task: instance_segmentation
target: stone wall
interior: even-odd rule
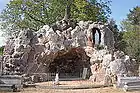
[[[105,49],[98,50],[91,47],[87,47],[85,50],[87,54],[90,58],[90,60],[91,66],[90,66],[92,74],[90,78],[91,81],[96,82],[102,82],[104,84],[111,85],[109,84],[116,83],[117,79],[117,77],[122,76],[122,77],[127,76],[137,76],[138,74],[138,66],[135,60],[131,58],[127,55],[123,54],[125,53],[121,51],[115,51],[112,55],[109,50]]]
[[[114,41],[113,32],[109,29],[107,24],[97,23],[90,21],[80,21],[79,23],[71,25],[71,23],[70,22],[66,22],[64,20],[57,22],[52,26],[44,25],[39,31],[35,32],[32,31],[28,29],[20,32],[17,38],[13,37],[9,38],[4,50],[3,69],[4,74],[19,74],[40,73],[46,73],[51,71],[54,69],[49,69],[53,67],[51,66],[55,66],[54,68],[58,68],[56,66],[61,67],[57,63],[57,61],[62,62],[60,61],[65,61],[67,64],[71,62],[74,62],[76,58],[74,58],[75,57],[80,58],[73,64],[79,64],[79,69],[86,66],[91,68],[92,75],[90,79],[93,81],[105,81],[103,82],[110,81],[107,79],[113,80],[109,78],[111,78],[114,76],[120,75],[120,74],[124,75],[125,74],[130,75],[130,72],[135,72],[131,70],[134,66],[135,62],[134,62],[128,58],[130,57],[123,55],[123,58],[119,57],[115,57],[121,54],[120,52],[116,52],[116,54],[114,54],[115,58],[115,60],[111,59],[113,58],[113,53],[112,53],[114,46]],[[94,38],[95,38],[94,33],[98,32],[101,36],[100,40],[99,45],[102,45],[104,49],[99,50],[95,46]],[[120,70],[118,71],[113,67],[116,66]],[[68,59],[72,56],[74,56],[74,57],[70,59]],[[98,31],[92,29],[99,29]],[[63,68],[66,65],[62,65]]]
[[[103,81],[104,84],[108,84],[114,82],[117,76],[123,76],[125,75],[130,76],[134,76],[137,71],[136,69],[135,60],[133,60],[123,53],[124,52],[118,51],[113,53],[114,45],[114,41],[113,32],[109,29],[107,24],[97,23],[90,21],[80,21],[79,23],[71,25],[73,23],[62,20],[62,21],[57,22],[52,26],[44,25],[39,31],[35,32],[32,31],[28,29],[20,32],[18,36],[19,37],[13,37],[9,38],[4,49],[3,62],[3,74],[25,74],[38,73],[57,72],[58,68],[61,72],[78,72],[84,67],[89,67],[91,70],[92,76],[91,74],[90,80],[94,81],[94,82],[98,81],[99,82]],[[99,46],[103,45],[103,49],[98,49],[95,45],[95,37],[94,35],[97,31],[100,35]],[[69,68],[73,68],[74,70],[69,69]],[[94,29],[99,29],[97,30]],[[75,70],[74,68],[75,65]]]

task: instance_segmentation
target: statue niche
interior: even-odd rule
[[[94,47],[96,38],[95,37],[96,32],[98,32],[99,37],[98,44],[102,43],[101,42],[101,33],[99,28],[93,27],[93,28],[88,31],[90,31],[90,35],[87,37],[87,41],[88,41],[87,45],[91,47]]]

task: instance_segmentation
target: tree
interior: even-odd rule
[[[131,12],[127,15],[128,17],[129,22],[133,25],[140,25],[140,7],[138,6],[134,7],[136,8],[132,8],[134,9],[129,11]]]
[[[77,20],[88,20],[97,21],[101,21],[105,22],[111,12],[109,6],[110,1],[106,0],[106,1],[99,0],[101,1],[99,3],[98,0],[58,0],[11,0],[4,10],[2,12],[0,18],[2,22],[2,29],[6,29],[6,31],[10,34],[14,32],[16,29],[17,33],[20,29],[25,29],[30,28],[31,30],[38,31],[42,25],[48,24],[50,25],[55,22],[64,18],[64,14],[65,16],[65,18],[69,18]],[[67,14],[69,15],[66,15]]]
[[[71,14],[72,14],[72,17],[78,20],[82,20],[86,21],[88,20],[97,21],[101,21],[106,22],[109,16],[110,13],[111,15],[111,9],[110,11],[109,5],[111,1],[108,1],[108,0],[105,2],[102,1],[104,0],[100,0],[100,2],[97,1],[99,0],[86,0],[88,1],[84,0],[74,0],[74,4],[75,8],[73,8],[73,10]]]
[[[118,50],[123,51],[125,50],[126,43],[123,39],[123,36],[124,32],[120,31],[119,30],[117,25],[116,24],[115,20],[114,19],[110,19],[109,22],[109,29],[113,32],[114,36],[114,42],[115,40],[114,47],[114,48]]]
[[[125,52],[132,57],[135,58],[140,62],[140,7],[136,6],[138,7],[136,7],[132,10],[129,11],[131,12],[127,15],[127,19],[123,20],[122,23],[122,27],[124,31],[123,39],[127,44],[127,46],[125,46]]]

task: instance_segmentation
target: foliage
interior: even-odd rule
[[[129,11],[131,12],[127,15],[128,17],[128,21],[133,25],[140,25],[140,6],[135,6],[137,7],[133,8],[134,9]]]
[[[103,47],[105,46],[97,44],[96,46],[95,46],[97,50],[101,50],[105,48]]]
[[[133,30],[128,30],[128,31],[124,33],[123,38],[123,40],[127,43],[126,50],[125,48],[126,53],[130,55],[132,57],[137,58],[135,59],[140,59],[140,27],[136,26],[131,26],[128,28]]]
[[[114,19],[110,19],[109,22],[109,29],[113,32],[115,44],[114,42],[114,48],[118,50],[123,51],[125,50],[126,42],[122,40],[123,38],[123,36],[124,32],[119,31],[118,26],[117,27],[116,23]]]
[[[130,12],[127,17],[127,19],[123,20],[122,23],[122,27],[125,32],[124,31],[123,38],[123,42],[124,40],[127,44],[127,46],[125,48],[125,52],[132,57],[135,58],[140,61],[140,7],[136,6],[138,7],[136,7],[132,10],[130,10]]]
[[[0,55],[3,55],[4,47],[2,47],[4,46],[0,47]]]
[[[2,26],[3,31],[8,32],[5,34],[11,35],[14,31],[19,32],[20,29],[26,29],[28,28],[35,31],[39,30],[40,27],[46,24],[48,24],[50,25],[55,22],[64,18],[66,6],[69,6],[70,9],[71,19],[80,20],[88,20],[97,21],[101,21],[105,22],[111,12],[109,7],[110,1],[106,0],[105,1],[103,0],[97,1],[99,0],[61,0],[11,0],[4,10],[2,12],[0,18],[2,22],[1,24]]]
[[[74,0],[75,11],[70,14],[74,15],[72,17],[78,20],[84,20],[88,21],[86,20],[98,21],[102,21],[104,22],[108,20],[106,19],[110,16],[108,14],[112,13],[111,12],[111,11],[108,5],[110,2],[111,1],[102,2],[104,1],[100,0],[100,2],[97,2],[97,0],[87,0],[90,2],[88,2],[85,0]]]

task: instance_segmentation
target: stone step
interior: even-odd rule
[[[22,85],[23,79],[21,76],[13,75],[2,75],[4,76],[0,76],[0,80],[4,83],[7,84],[9,84],[14,85],[12,84],[17,85]]]
[[[134,81],[126,82],[125,85],[131,86],[135,86],[140,85],[140,80],[138,81]]]
[[[23,84],[23,80],[22,76],[12,75],[3,75],[1,76],[0,77],[0,81],[4,84],[0,84],[0,90],[7,90],[5,89],[9,90],[12,89],[10,90],[16,91],[22,89],[23,85],[21,84]]]
[[[129,82],[133,82],[131,81],[135,82],[139,82],[140,81],[140,77],[118,77],[117,86],[119,88],[123,88],[125,84],[125,83]]]
[[[140,90],[140,85],[132,86],[124,85],[123,89],[126,93],[126,91],[135,90]]]
[[[135,81],[140,80],[140,77],[119,77],[118,80],[118,82],[122,82],[123,80],[123,82],[130,81]]]
[[[18,90],[17,86],[12,84],[0,84],[0,90],[4,90],[9,91],[17,92]]]

